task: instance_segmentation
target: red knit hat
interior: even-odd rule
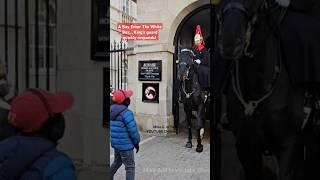
[[[43,125],[51,116],[55,114],[64,112],[71,107],[74,101],[73,97],[70,93],[66,92],[58,92],[53,94],[49,92],[43,90],[37,89],[32,90],[38,92],[36,93],[29,90],[22,93],[13,99],[11,106],[9,122],[11,124],[15,127],[23,132],[29,133],[34,132],[40,129]]]
[[[122,104],[126,98],[128,98],[132,96],[133,95],[133,91],[129,90],[125,91],[126,90],[116,90],[113,95],[112,99],[114,102],[118,104]]]

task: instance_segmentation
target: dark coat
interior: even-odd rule
[[[283,52],[285,62],[291,81],[295,85],[307,85],[311,83],[320,83],[320,37],[320,0],[296,0],[288,7],[287,13],[282,22],[280,27],[281,41],[281,45]]]
[[[76,178],[75,169],[71,160],[64,154],[56,150],[55,144],[45,139],[40,137],[22,136],[14,136],[0,142],[0,179],[3,180],[63,180],[61,179],[75,180]]]
[[[210,55],[206,48],[204,48],[200,51],[198,51],[195,47],[193,50],[195,54],[194,60],[199,59],[201,62],[202,63],[198,66],[197,71],[199,78],[199,83],[202,89],[211,87],[210,86]]]
[[[14,135],[15,135],[15,131],[13,127],[8,122],[8,118],[9,108],[10,108],[9,104],[0,98],[0,141],[1,141],[5,139]]]
[[[319,12],[320,5],[320,1],[318,0],[291,0],[291,3],[289,7],[289,10],[305,14],[306,15],[311,16],[315,18],[320,19],[320,10]]]

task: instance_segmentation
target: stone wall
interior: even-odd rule
[[[140,130],[145,131],[159,129],[154,126],[163,126],[165,131],[173,131],[172,101],[173,85],[174,39],[177,29],[184,17],[197,8],[206,4],[210,4],[210,0],[198,0],[200,1],[192,0],[179,1],[165,0],[159,1],[147,0],[138,0],[138,15],[137,22],[142,23],[163,23],[163,28],[160,32],[160,41],[136,41],[134,44],[133,49],[129,54],[129,88],[135,92],[135,96],[133,98],[131,107],[135,112]],[[142,103],[142,85],[143,81],[138,81],[138,62],[142,60],[162,60],[162,82],[154,82],[159,84],[159,91],[160,95],[159,100],[159,104]],[[158,135],[167,135],[165,133]]]

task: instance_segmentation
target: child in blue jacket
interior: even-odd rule
[[[133,113],[128,107],[130,103],[130,98],[134,93],[131,91],[118,90],[114,92],[112,99],[114,103],[110,108],[110,139],[111,145],[114,149],[114,161],[111,167],[111,179],[113,179],[114,175],[123,163],[125,165],[126,173],[126,180],[134,180],[135,172],[135,167],[134,154],[133,149],[136,148],[136,154],[139,150],[140,136],[136,124]]]

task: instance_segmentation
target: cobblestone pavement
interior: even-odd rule
[[[135,155],[136,167],[136,179],[139,180],[210,180],[210,149],[209,138],[206,136],[203,142],[204,148],[203,153],[198,153],[195,151],[196,143],[196,138],[193,139],[193,149],[188,149],[184,147],[188,136],[183,132],[178,135],[172,134],[165,137],[142,135],[142,143],[140,146],[140,151]],[[125,180],[125,170],[123,164],[114,177],[115,180]],[[113,151],[111,147],[111,164],[113,160]],[[206,133],[209,134],[208,130]]]

